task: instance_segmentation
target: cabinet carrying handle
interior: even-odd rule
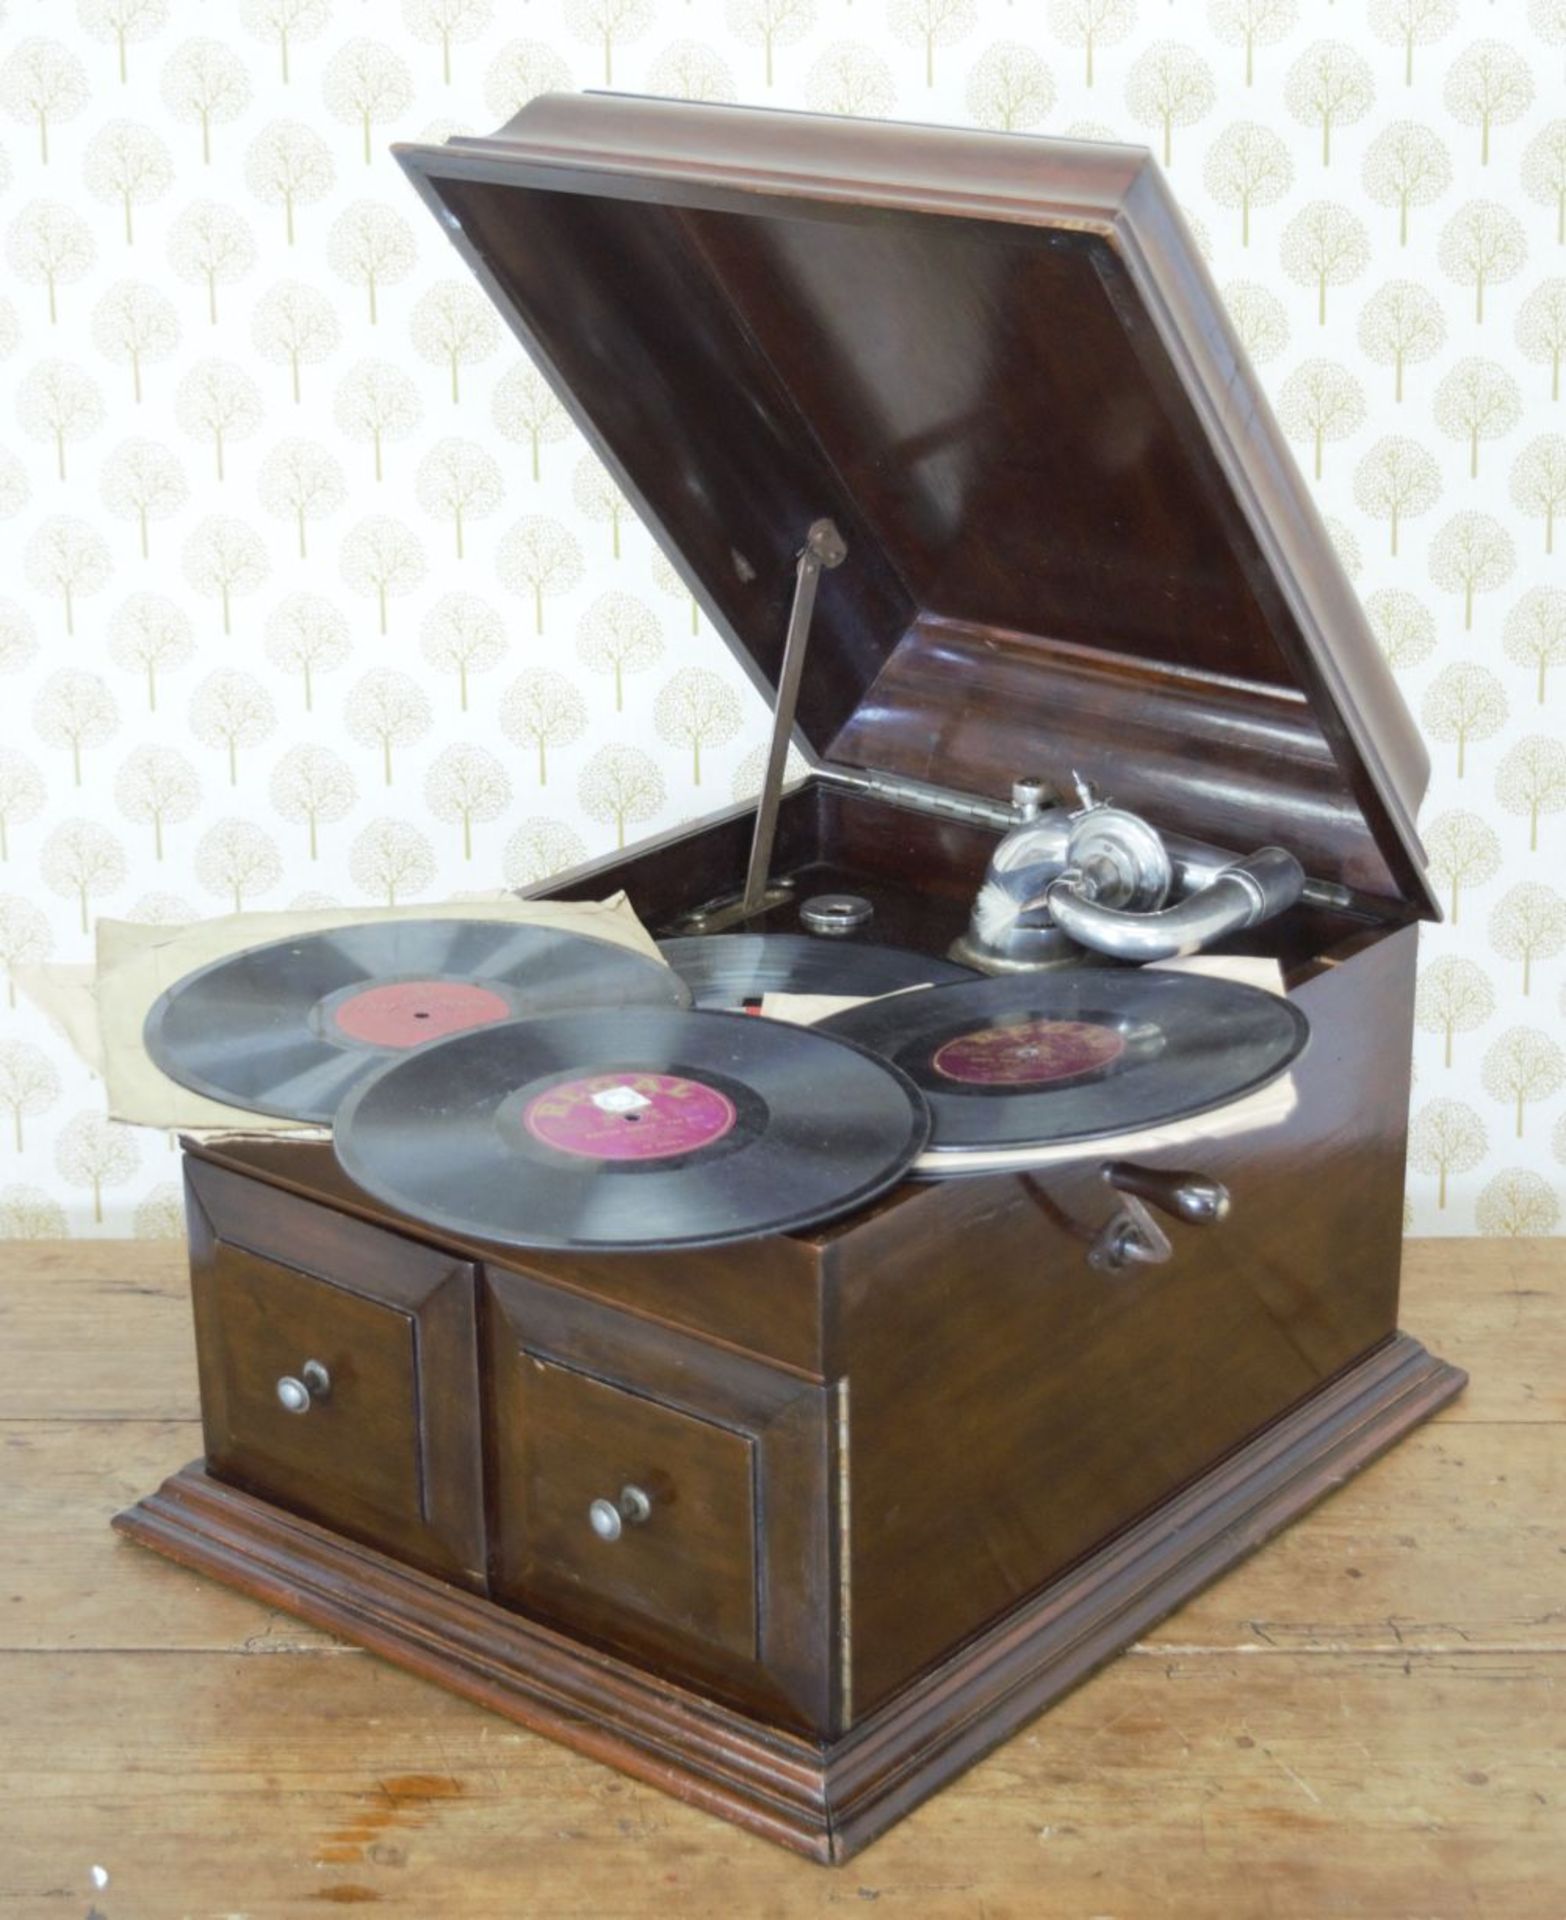
[[[1092,1243],[1088,1263],[1100,1271],[1118,1272],[1130,1266],[1163,1264],[1173,1256],[1173,1245],[1148,1208],[1153,1206],[1170,1217],[1195,1226],[1221,1222],[1230,1211],[1230,1197],[1226,1186],[1204,1174],[1183,1170],[1146,1168],[1128,1161],[1106,1162],[1100,1170],[1103,1181],[1122,1196],[1122,1203]]]
[[[1229,1192],[1222,1183],[1198,1172],[1174,1169],[1153,1169],[1125,1161],[1107,1162],[1100,1171],[1105,1182],[1120,1193],[1132,1196],[1179,1220],[1195,1225],[1219,1223],[1227,1217],[1231,1205]]]

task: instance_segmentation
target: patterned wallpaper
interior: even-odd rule
[[[95,913],[162,921],[255,906],[406,901],[531,880],[583,854],[676,822],[754,786],[765,715],[665,564],[525,364],[385,152],[390,140],[489,130],[540,89],[599,86],[1148,142],[1167,166],[1436,759],[1423,825],[1450,922],[1424,935],[1410,1186],[1412,1228],[1437,1233],[1558,1231],[1565,1187],[1566,409],[1566,0],[1192,0],[264,0],[8,0],[0,12],[0,219],[7,269],[0,301],[0,963],[87,958]],[[0,1235],[172,1231],[175,1157],[163,1137],[107,1124],[96,1083],[26,1005],[0,990]]]

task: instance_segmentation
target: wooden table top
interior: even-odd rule
[[[1409,1245],[1403,1324],[1473,1376],[1469,1391],[1441,1416],[843,1869],[811,1866],[154,1557],[108,1532],[109,1517],[201,1450],[182,1248],[166,1244],[6,1244],[0,1258],[0,1915],[128,1920],[221,1915],[266,1920],[355,1904],[414,1918],[789,1917],[874,1909],[885,1920],[1046,1920],[1053,1916],[1472,1916],[1557,1920],[1566,1915],[1566,1243],[1444,1241]]]

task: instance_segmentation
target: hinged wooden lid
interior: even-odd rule
[[[1283,841],[1316,877],[1434,915],[1413,820],[1429,761],[1159,169],[1143,149],[607,95],[540,97],[494,137],[397,150],[402,163],[741,661],[768,688],[778,666],[796,555],[809,523],[827,514],[847,538],[848,560],[823,580],[799,717],[804,737],[824,760],[1002,798],[1019,772],[1064,779],[1072,766],[1161,824],[1238,850]]]

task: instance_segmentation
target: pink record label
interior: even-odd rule
[[[529,1133],[543,1144],[563,1152],[600,1160],[639,1161],[679,1156],[705,1147],[729,1134],[737,1119],[734,1104],[716,1088],[679,1076],[655,1073],[610,1073],[561,1082],[531,1100],[521,1116]]]
[[[388,1048],[409,1048],[462,1031],[509,1018],[514,1009],[503,995],[474,983],[442,980],[413,980],[374,985],[340,999],[331,1015],[341,1033],[354,1042]]]
[[[1075,1077],[1109,1065],[1125,1051],[1125,1039],[1115,1029],[1087,1022],[1040,1019],[1007,1026],[980,1029],[945,1043],[933,1056],[932,1066],[946,1078],[967,1084],[1040,1086]]]

